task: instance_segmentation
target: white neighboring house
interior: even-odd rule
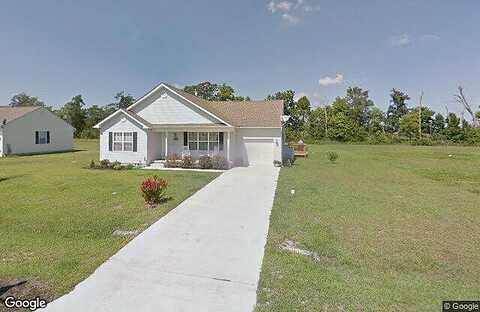
[[[100,159],[147,165],[156,160],[163,160],[172,155],[190,155],[195,159],[203,155],[221,155],[226,158],[231,166],[247,166],[253,164],[273,164],[274,160],[282,161],[282,153],[284,141],[284,135],[282,119],[283,113],[283,101],[235,101],[219,102],[207,101],[165,83],[161,83],[126,109],[119,109],[94,127],[100,129]]]
[[[54,114],[42,107],[6,107],[0,106],[0,156],[15,154],[32,154],[73,150],[73,127]]]

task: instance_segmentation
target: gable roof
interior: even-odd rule
[[[242,127],[252,127],[279,128],[283,126],[281,120],[283,113],[283,100],[253,101],[208,101],[193,95],[183,90],[166,83],[160,83],[136,101],[125,110],[119,110],[106,118],[93,127],[99,128],[104,122],[121,112],[132,117],[140,123],[146,128],[151,128],[155,126],[136,114],[132,109],[160,88],[163,87],[169,90],[218,120],[227,126]]]
[[[119,114],[123,114],[130,117],[136,121],[143,126],[143,128],[147,129],[152,128],[152,124],[133,112],[122,109],[119,109],[101,121],[97,124],[92,127],[95,128],[99,128],[101,124],[109,120],[115,116]]]
[[[168,84],[164,84],[181,96],[194,103],[206,110],[226,121],[230,124],[237,127],[281,127],[281,117],[283,114],[283,100],[249,101],[208,101],[193,95],[183,90],[177,88]]]
[[[37,110],[41,108],[40,106],[32,106],[16,107],[4,106],[0,106],[0,125],[3,125],[4,121],[8,123],[29,113],[33,111]]]

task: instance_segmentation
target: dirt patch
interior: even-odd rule
[[[0,279],[0,312],[22,311],[18,309],[7,309],[4,304],[4,300],[9,296],[13,296],[18,299],[33,299],[36,297],[47,300],[47,302],[53,301],[53,296],[48,287],[46,283],[41,282],[37,280],[17,279]]]

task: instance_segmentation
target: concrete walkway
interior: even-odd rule
[[[235,168],[226,172],[181,204],[138,236],[100,267],[92,275],[75,287],[73,291],[48,305],[45,311],[152,311],[158,312],[187,311],[230,311],[252,311],[256,301],[256,291],[268,231],[269,217],[274,197],[279,170],[271,165],[258,165],[253,167],[243,168]]]

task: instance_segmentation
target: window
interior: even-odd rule
[[[113,151],[122,151],[123,141],[123,133],[121,132],[114,132],[113,135]]]
[[[134,133],[132,132],[114,132],[113,135],[113,151],[125,151],[130,152],[134,151]]]
[[[49,131],[36,131],[35,134],[35,144],[49,144],[50,142],[50,135]]]
[[[198,133],[194,132],[189,132],[188,135],[188,144],[189,150],[193,151],[198,150]]]
[[[188,149],[191,151],[209,151],[218,152],[219,150],[223,150],[223,132],[187,132]]]
[[[208,150],[209,138],[209,133],[207,132],[200,132],[199,135],[199,150],[202,151],[206,151]]]
[[[209,151],[218,151],[219,149],[219,136],[218,132],[210,132],[209,135]]]
[[[123,150],[126,151],[133,151],[133,133],[131,132],[124,132]]]

